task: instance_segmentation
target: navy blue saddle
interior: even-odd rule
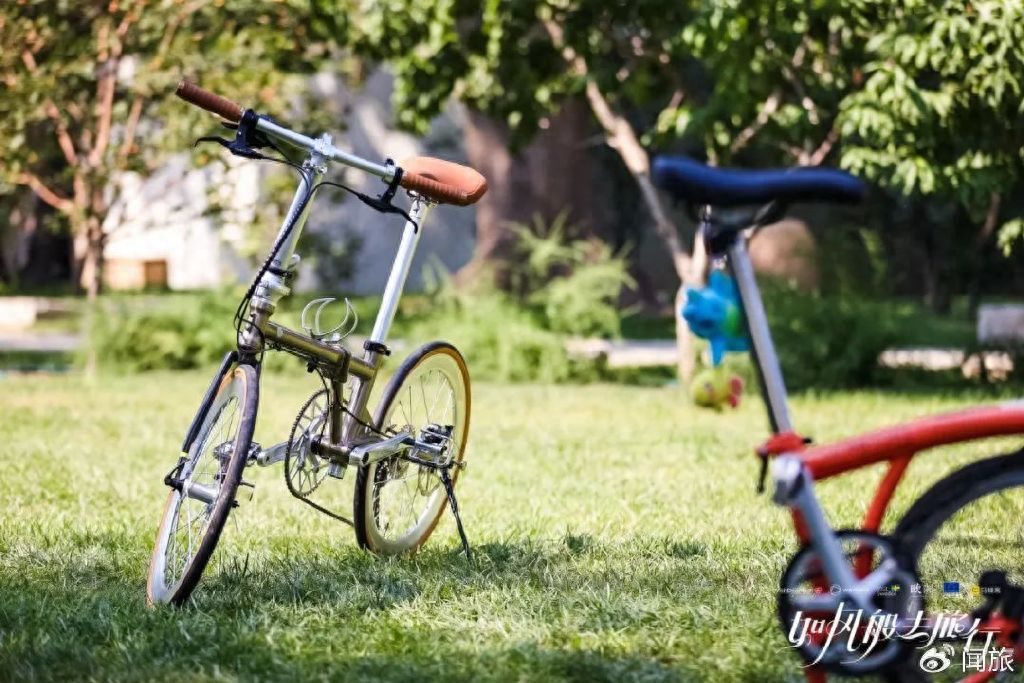
[[[684,156],[663,156],[655,159],[651,170],[654,183],[676,197],[699,204],[721,207],[760,204],[776,201],[784,202],[813,201],[845,203],[859,202],[863,197],[867,187],[862,181],[844,171],[820,168],[803,168],[760,170],[726,169],[708,166]]]

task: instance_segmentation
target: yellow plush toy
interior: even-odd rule
[[[691,395],[696,405],[717,410],[722,410],[726,404],[733,408],[738,407],[743,389],[743,383],[742,379],[727,372],[724,367],[718,366],[705,369],[696,376],[691,385]]]

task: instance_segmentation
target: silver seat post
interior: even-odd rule
[[[728,248],[728,260],[738,288],[751,341],[753,355],[760,375],[772,429],[776,433],[793,431],[788,409],[788,399],[781,368],[770,331],[765,310],[744,236],[739,234]],[[775,484],[774,500],[778,504],[788,506],[799,511],[808,528],[810,539],[822,560],[827,578],[842,589],[856,585],[856,580],[842,547],[827,520],[816,495],[810,474],[799,457],[783,455],[773,463],[773,477]],[[866,608],[862,596],[850,595],[844,592],[843,596]]]
[[[738,288],[753,348],[753,353],[762,381],[772,429],[776,433],[792,431],[792,424],[789,416],[787,394],[781,368],[771,335],[766,314],[744,237],[739,234],[728,249],[729,263]]]
[[[429,204],[426,200],[420,197],[415,197],[410,212],[411,221],[407,221],[385,289],[382,300],[369,341],[375,343],[385,343],[391,325],[409,273]]]

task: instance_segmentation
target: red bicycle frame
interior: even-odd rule
[[[956,411],[923,417],[908,423],[885,428],[848,438],[831,444],[807,447],[803,438],[792,432],[779,433],[770,438],[757,452],[762,458],[798,452],[814,480],[819,481],[881,462],[889,462],[888,467],[879,484],[862,524],[864,531],[878,532],[893,495],[912,459],[922,452],[941,446],[1000,436],[1024,434],[1024,402],[1013,402]]]
[[[813,483],[873,464],[888,462],[888,466],[875,492],[862,524],[863,532],[878,533],[896,489],[902,480],[912,459],[922,452],[941,446],[1000,436],[1024,434],[1024,401],[962,410],[921,418],[905,424],[881,429],[826,445],[811,446],[795,431],[790,422],[786,389],[743,234],[725,235],[719,230],[714,241],[706,239],[711,256],[726,257],[735,279],[751,345],[751,351],[773,434],[757,452],[765,460],[774,459],[775,501],[791,508],[796,532],[802,543],[813,545],[826,571],[856,581],[857,577],[848,566],[834,531],[825,518],[813,490]],[[999,639],[1015,649],[1015,655],[1021,655],[1020,648],[1008,635],[1019,632],[1021,625],[995,615],[980,627],[999,634]],[[824,683],[827,674],[822,670],[809,666],[804,672],[809,683]],[[964,678],[963,683],[991,680],[995,672],[985,672]],[[710,210],[705,210],[701,226],[706,238],[713,227]]]

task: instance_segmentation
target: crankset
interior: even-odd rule
[[[313,443],[318,443],[328,434],[331,408],[331,395],[325,388],[313,394],[301,408],[296,418],[285,450],[284,463],[284,472],[286,484],[292,495],[319,511],[342,522],[352,525],[351,520],[310,499],[311,494],[316,491],[329,474],[340,479],[344,473],[344,466],[336,464],[326,457],[314,452]]]
[[[916,573],[900,565],[891,538],[859,530],[841,530],[835,532],[856,581],[851,587],[832,584],[825,572],[825,563],[812,545],[805,546],[795,554],[782,575],[777,602],[779,623],[790,643],[808,664],[842,675],[863,676],[887,669],[901,662],[914,645],[899,635],[899,627],[911,623],[923,610],[923,599]],[[887,634],[880,628],[883,624],[893,627]]]

